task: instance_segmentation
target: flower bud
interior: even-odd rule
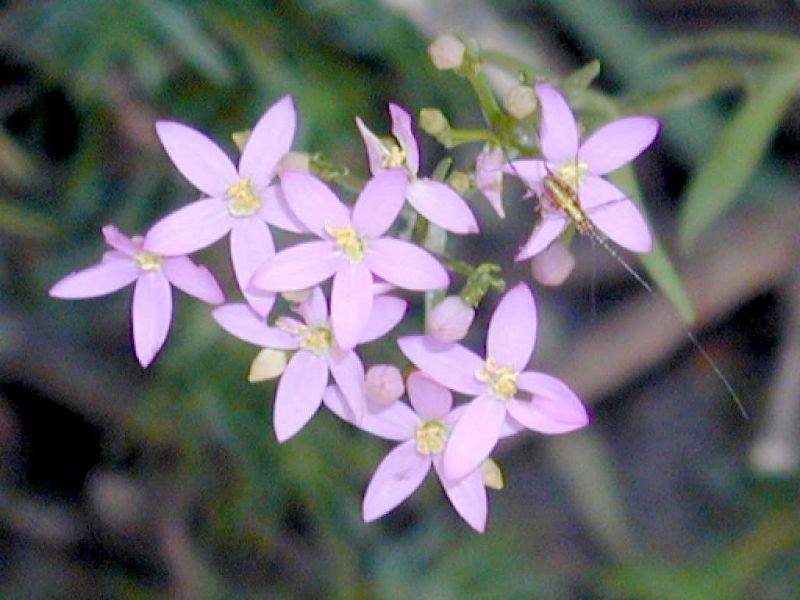
[[[504,479],[502,471],[497,463],[492,458],[487,458],[479,466],[483,483],[486,487],[497,490],[502,490],[504,487]]]
[[[538,105],[537,97],[533,88],[529,86],[522,85],[518,85],[510,89],[504,99],[503,103],[504,107],[509,114],[517,119],[521,119],[533,113],[536,109]]]
[[[458,193],[462,195],[467,194],[472,186],[471,177],[465,172],[457,170],[453,170],[447,179],[448,182],[453,189]]]
[[[500,218],[505,218],[505,213],[502,201],[503,169],[505,158],[502,149],[486,144],[476,159],[475,182],[478,188],[487,199],[492,207]]]
[[[548,286],[558,286],[562,284],[571,273],[575,264],[575,260],[573,256],[569,251],[560,241],[557,240],[546,249],[531,259],[531,270],[533,278],[537,281]]]
[[[464,54],[466,49],[463,43],[454,36],[446,34],[438,37],[432,42],[428,48],[429,55],[435,67],[440,70],[446,70],[459,68],[463,63]]]
[[[285,352],[281,350],[277,350],[269,348],[265,348],[260,351],[254,359],[251,365],[248,377],[249,382],[254,383],[273,379],[281,375],[286,367],[287,361]]]
[[[458,296],[448,296],[434,307],[430,314],[429,327],[429,333],[438,340],[446,342],[453,342],[463,339],[466,335],[476,314],[474,308],[468,305]]]
[[[446,131],[450,128],[450,124],[448,120],[440,109],[429,108],[425,108],[420,111],[418,124],[421,129],[430,135],[434,137]]]
[[[401,372],[398,368],[392,365],[374,365],[368,369],[365,380],[366,392],[368,399],[374,402],[382,407],[386,407],[399,399],[404,394],[404,386]]]
[[[281,173],[286,170],[296,170],[305,172],[309,172],[310,168],[310,156],[306,153],[293,151],[289,151],[279,162],[277,168],[277,172]]]

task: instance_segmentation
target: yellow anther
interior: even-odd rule
[[[588,164],[582,161],[573,161],[562,164],[558,169],[558,176],[562,182],[571,188],[571,192],[575,193],[582,184],[584,176],[588,170]]]
[[[366,240],[351,226],[338,229],[330,225],[325,225],[325,231],[329,233],[346,258],[352,263],[360,262],[364,257],[366,249]]]
[[[417,426],[415,434],[416,440],[416,450],[423,455],[429,455],[440,454],[445,448],[447,436],[447,427],[443,421],[436,419],[431,419],[420,422]]]
[[[501,367],[497,365],[497,361],[492,357],[488,357],[483,368],[476,372],[475,376],[478,381],[484,382],[489,384],[491,393],[496,397],[503,400],[508,400],[514,397],[518,389],[516,383],[518,374],[511,365]]]
[[[134,259],[142,270],[149,271],[157,270],[161,268],[163,261],[162,257],[160,255],[148,252],[142,251],[134,254]]]
[[[385,168],[392,168],[404,166],[406,163],[406,154],[404,150],[396,145],[392,145],[383,155],[381,159],[381,166]]]
[[[232,216],[239,217],[251,216],[259,210],[262,204],[261,200],[255,193],[252,188],[252,181],[250,177],[244,177],[228,188],[226,192],[226,197],[228,201],[228,211]]]
[[[309,350],[319,355],[326,355],[333,343],[333,336],[331,328],[327,325],[321,325],[310,327],[306,325],[298,324],[294,324],[279,317],[275,323],[276,327],[291,334],[301,337],[300,348]]]

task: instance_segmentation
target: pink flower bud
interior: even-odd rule
[[[533,113],[539,104],[534,90],[531,86],[518,85],[509,90],[504,99],[503,104],[508,113],[517,119],[521,119]]]
[[[433,43],[428,48],[429,55],[434,65],[440,70],[446,70],[459,68],[462,64],[465,51],[465,47],[463,43],[455,37],[451,35],[441,35],[435,39]]]
[[[368,369],[365,380],[367,398],[384,408],[397,400],[404,394],[404,386],[401,372],[398,368],[392,365],[374,365]]]
[[[453,342],[463,339],[469,330],[475,315],[475,310],[464,302],[459,296],[448,296],[433,308],[430,315],[429,333],[438,340],[448,342]]]
[[[565,246],[557,240],[546,249],[532,258],[531,263],[531,270],[533,278],[537,281],[548,286],[558,286],[562,284],[571,273],[575,264],[575,260],[573,256]]]

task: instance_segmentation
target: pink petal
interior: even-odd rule
[[[404,441],[414,438],[416,426],[419,420],[415,413],[405,404],[401,402],[394,402],[382,411],[374,413],[366,412],[356,426],[355,415],[338,387],[334,386],[329,386],[322,397],[326,406],[340,418],[352,424],[365,431],[382,438],[397,441]]]
[[[443,472],[442,461],[434,459],[433,464],[449,500],[459,515],[474,529],[480,533],[484,532],[488,514],[488,504],[486,490],[479,470],[474,471],[462,479],[457,481],[448,480]]]
[[[533,430],[548,434],[564,433],[578,429],[587,425],[589,421],[588,413],[576,394],[562,381],[547,374],[535,372],[525,372],[520,374],[517,381],[520,388],[532,394],[531,400],[511,399],[508,408],[511,416],[526,427]]]
[[[357,354],[353,351],[345,351],[337,349],[329,353],[328,362],[331,374],[346,400],[354,417],[354,422],[357,426],[365,415],[367,402],[365,384],[365,373],[363,365]]]
[[[548,174],[548,166],[545,161],[536,159],[515,160],[504,168],[504,172],[519,178],[531,189],[536,190],[540,183]]]
[[[501,219],[506,217],[502,201],[503,168],[505,157],[501,147],[493,147],[487,144],[476,158],[475,177],[476,186],[486,198],[496,213]]]
[[[445,475],[452,480],[462,479],[479,466],[483,460],[487,458],[497,443],[506,415],[506,402],[488,394],[477,396],[468,406],[463,415],[455,425],[452,431],[444,453],[443,463]]]
[[[398,324],[405,315],[407,307],[407,302],[403,299],[392,296],[378,296],[373,299],[373,305],[365,328],[358,342],[360,344],[368,343],[384,336]]]
[[[602,175],[612,171],[632,161],[651,145],[658,133],[660,125],[658,121],[651,117],[636,116],[619,119],[605,125],[597,130],[582,144],[578,153],[578,159],[587,164],[589,173],[596,175]]]
[[[410,172],[414,175],[418,174],[419,170],[420,155],[418,143],[412,127],[412,116],[404,109],[395,103],[390,103],[389,107],[392,123],[392,133],[399,143],[405,153],[406,159],[406,164]]]
[[[396,507],[412,494],[420,485],[430,469],[431,459],[416,452],[414,440],[410,440],[393,449],[383,460],[378,467],[371,480],[366,491],[363,502],[363,517],[365,522],[370,522],[381,517]]]
[[[262,202],[261,206],[258,212],[258,217],[269,224],[284,230],[296,233],[306,233],[307,229],[299,220],[290,209],[282,190],[279,185],[273,185],[259,192],[259,196]]]
[[[253,311],[251,307],[245,304],[228,304],[217,308],[212,311],[212,316],[218,324],[230,334],[242,340],[261,347],[280,349],[295,349],[299,347],[299,341],[297,337],[276,327],[268,327],[264,319]]]
[[[452,395],[450,391],[421,372],[416,371],[408,377],[407,386],[409,399],[414,409],[421,419],[425,420],[434,419],[444,419],[451,410],[453,402]]]
[[[176,256],[163,259],[162,267],[163,273],[171,284],[186,293],[210,304],[219,304],[225,301],[224,293],[213,275],[206,267],[196,264],[186,256]]]
[[[271,293],[263,294],[255,294],[248,290],[251,279],[260,266],[275,254],[273,239],[267,225],[256,216],[235,219],[231,232],[230,244],[231,258],[237,282],[247,301],[259,315],[266,316],[271,310],[275,301],[275,295]]]
[[[250,176],[253,181],[256,189],[263,190],[269,185],[275,173],[276,167],[285,154],[290,150],[296,130],[296,113],[291,96],[286,95],[268,109],[253,128],[244,148],[239,163],[239,174],[243,177]]]
[[[352,224],[361,234],[373,238],[378,237],[387,231],[397,217],[404,204],[408,179],[408,173],[403,169],[396,168],[382,171],[369,180],[360,194],[353,209]]]
[[[296,312],[302,316],[306,324],[310,326],[315,326],[326,325],[328,321],[328,305],[327,300],[321,288],[317,286],[312,289],[310,296],[301,304],[296,307]]]
[[[331,242],[321,240],[299,244],[286,249],[268,259],[256,272],[251,280],[250,285],[257,290],[265,292],[275,292],[308,289],[333,275],[344,260],[341,254]]]
[[[409,203],[422,215],[430,221],[448,231],[458,234],[478,233],[479,229],[477,222],[471,210],[464,199],[460,196],[447,184],[429,179],[418,179],[409,184],[407,196]]]
[[[114,225],[110,224],[102,227],[102,233],[107,244],[113,248],[129,256],[131,256],[141,250],[141,243],[137,244],[128,237],[122,234]]]
[[[562,216],[553,214],[547,214],[541,218],[540,222],[535,226],[529,238],[517,253],[514,260],[518,262],[529,258],[543,251],[563,232],[567,225],[568,219]]]
[[[383,279],[401,288],[417,291],[424,291],[445,288],[449,285],[449,277],[446,271],[434,257],[419,247],[407,242],[390,238],[380,238],[371,241],[365,257],[365,262],[374,273]]]
[[[172,291],[169,283],[162,273],[153,271],[141,274],[134,289],[132,308],[132,330],[135,353],[141,365],[147,367],[162,347],[165,341],[170,327],[172,315]]]
[[[356,346],[366,327],[373,303],[372,274],[363,263],[352,264],[346,261],[342,261],[333,279],[331,295],[331,324],[337,345],[341,348],[347,350]]]
[[[330,235],[326,230],[326,225],[339,229],[351,225],[349,210],[337,197],[331,189],[315,176],[305,172],[288,170],[281,175],[281,186],[288,204],[293,214],[304,224],[307,229],[322,239],[330,239]]]
[[[539,135],[542,151],[546,159],[551,162],[560,163],[574,160],[578,151],[578,134],[577,125],[573,114],[565,99],[557,89],[551,85],[546,83],[536,84],[535,89],[541,103],[541,115]]]
[[[494,312],[490,321],[487,334],[487,357],[493,357],[501,366],[512,365],[516,371],[520,371],[529,363],[534,347],[537,329],[537,313],[533,295],[529,287],[523,283],[519,283],[504,295]]]
[[[235,183],[239,178],[236,168],[225,153],[217,144],[201,133],[180,123],[168,121],[158,121],[156,125],[156,132],[169,157],[185,178],[206,195],[213,197],[222,197],[228,188]]]
[[[279,382],[275,398],[273,424],[278,442],[284,442],[302,429],[314,415],[321,404],[322,396],[328,381],[328,367],[326,358],[301,349],[290,360]]]
[[[486,389],[486,384],[477,380],[475,374],[484,367],[484,361],[472,352],[459,344],[441,342],[429,336],[407,336],[397,339],[398,345],[405,356],[416,366],[437,382],[454,391],[470,395],[477,395],[483,393]]]
[[[366,147],[370,168],[370,172],[374,175],[383,170],[382,161],[385,147],[383,143],[363,122],[360,117],[356,117],[355,120],[358,128]]]
[[[141,271],[136,262],[126,256],[125,258],[109,258],[100,263],[82,270],[68,274],[49,289],[49,296],[64,299],[81,299],[102,296],[116,291],[128,285],[137,279]]]
[[[171,213],[152,226],[145,236],[144,250],[165,255],[177,255],[188,254],[209,246],[227,234],[232,227],[234,218],[228,212],[225,202],[216,198],[198,200]]]
[[[638,207],[615,186],[602,178],[586,176],[579,192],[582,205],[586,211],[593,224],[609,238],[618,244],[634,252],[643,253],[651,251],[653,243],[652,236],[645,220]]]

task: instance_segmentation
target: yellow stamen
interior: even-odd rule
[[[363,260],[366,250],[367,243],[366,239],[359,235],[357,231],[351,226],[338,229],[330,225],[326,225],[325,229],[333,238],[336,244],[348,260],[352,263],[357,263]]]
[[[489,383],[491,393],[499,399],[508,400],[514,397],[518,389],[516,383],[518,374],[511,365],[499,367],[496,360],[492,357],[488,357],[485,362],[485,366],[475,373],[475,376],[478,381]]]
[[[226,192],[226,197],[228,201],[228,210],[231,215],[237,217],[251,216],[259,210],[262,204],[261,200],[255,193],[252,188],[252,181],[250,177],[244,177],[228,188]]]
[[[588,170],[588,164],[582,161],[573,161],[562,164],[558,169],[558,175],[562,182],[569,186],[574,194],[578,189],[582,185],[584,176]]]
[[[405,166],[407,157],[404,150],[396,145],[392,145],[383,155],[381,158],[381,166],[385,168],[391,168]]]
[[[276,327],[291,334],[296,335],[301,337],[300,348],[309,350],[319,355],[324,355],[328,353],[333,343],[333,336],[331,328],[327,325],[320,325],[312,327],[305,325],[293,325],[285,320],[280,318],[275,321]]]
[[[133,257],[134,259],[142,270],[149,271],[157,270],[161,268],[163,261],[162,257],[157,254],[143,251],[135,253]]]
[[[447,437],[447,427],[443,421],[436,419],[431,419],[422,422],[417,425],[415,434],[416,440],[416,449],[420,454],[425,455],[439,454],[444,450]]]

